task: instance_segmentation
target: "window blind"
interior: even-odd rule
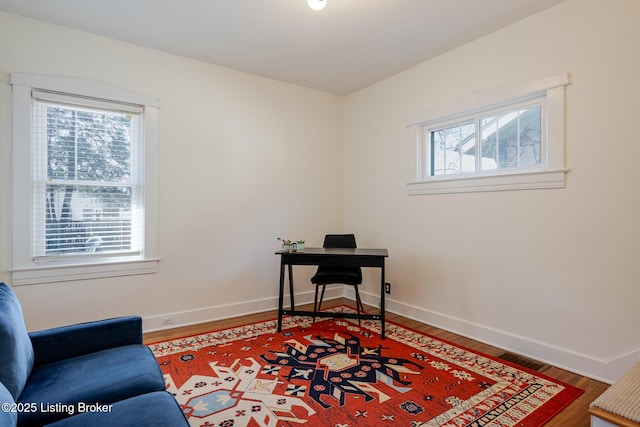
[[[143,253],[143,184],[142,132],[143,108],[139,106],[52,92],[33,90],[32,95],[32,174],[32,238],[33,258],[40,261],[54,260],[64,257],[85,257],[126,256]]]

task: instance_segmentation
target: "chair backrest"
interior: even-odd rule
[[[354,234],[326,234],[324,240],[323,247],[328,248],[356,248],[356,240]]]

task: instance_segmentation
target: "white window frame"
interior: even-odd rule
[[[410,195],[534,189],[549,188],[561,188],[565,186],[565,176],[567,171],[564,160],[565,142],[565,86],[571,84],[568,72],[519,84],[479,92],[411,117],[407,120],[409,155],[409,174],[407,186]],[[517,105],[531,100],[539,100],[542,104],[542,133],[541,164],[537,167],[496,169],[477,172],[434,176],[430,175],[430,143],[428,139],[429,129],[437,129],[469,117],[479,116],[485,112]]]
[[[22,285],[152,273],[157,273],[159,260],[157,250],[157,153],[159,101],[155,98],[106,84],[89,80],[18,73],[13,73],[10,78],[13,89],[13,169],[12,174],[13,230],[12,243],[13,247],[12,280],[13,285]],[[42,262],[34,258],[32,248],[32,161],[31,157],[32,109],[32,93],[35,89],[77,96],[139,105],[144,107],[144,192],[143,196],[144,212],[144,249],[139,255],[125,257],[97,256],[86,259],[73,258]]]

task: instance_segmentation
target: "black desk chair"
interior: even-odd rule
[[[365,311],[359,295],[358,287],[362,282],[362,272],[360,267],[332,267],[319,265],[316,274],[311,278],[311,282],[316,285],[314,303],[314,314],[320,311],[321,306],[326,286],[332,284],[340,284],[353,285],[355,292],[358,315]],[[325,236],[323,248],[357,248],[354,234],[329,234]],[[322,291],[318,302],[318,291],[320,286],[322,286]],[[357,322],[360,324],[360,317]],[[315,314],[313,320],[315,323]]]

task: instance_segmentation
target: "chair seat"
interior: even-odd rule
[[[360,268],[335,268],[321,267],[311,279],[312,284],[341,284],[358,285],[362,283],[362,273]]]

